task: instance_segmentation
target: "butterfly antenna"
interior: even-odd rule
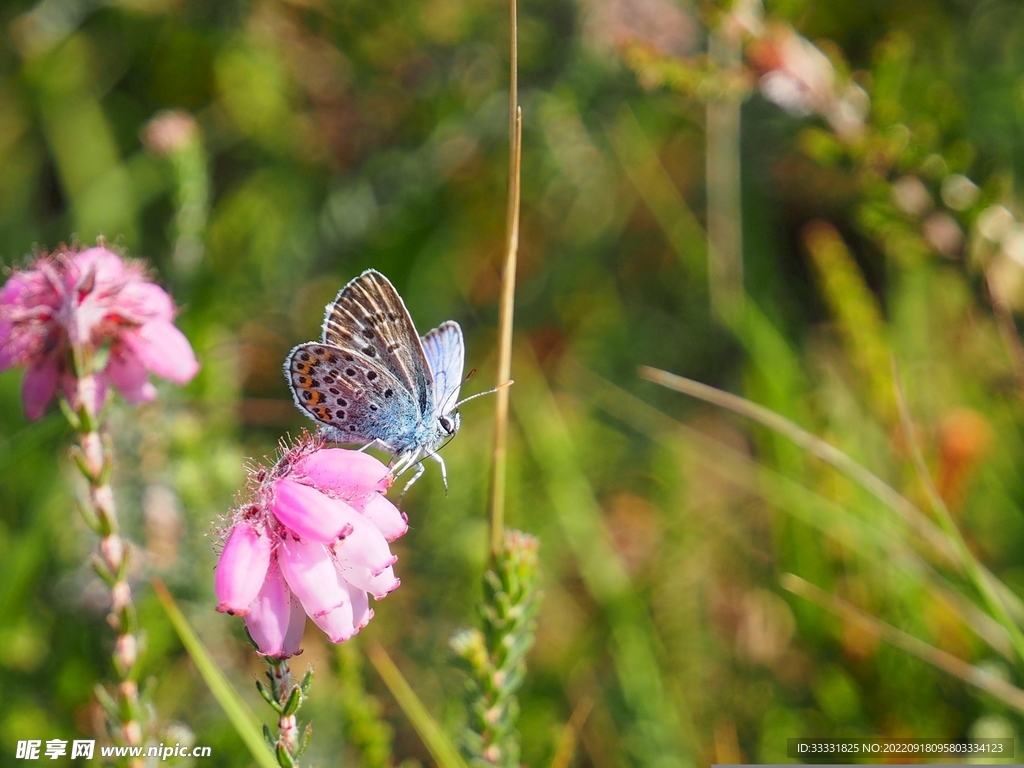
[[[505,382],[491,389],[472,395],[461,400],[456,403],[453,408],[457,408],[467,402],[483,396],[492,394],[513,384],[514,380],[510,379]]]
[[[454,408],[458,407],[459,403],[457,403],[449,409],[449,404],[456,394],[457,390],[450,393],[442,405],[441,409],[442,413],[448,413]],[[474,367],[461,381],[459,389],[467,383],[476,373],[477,369]]]

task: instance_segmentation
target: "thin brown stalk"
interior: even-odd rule
[[[980,689],[1000,700],[1020,712],[1024,713],[1024,691],[982,669],[931,645],[888,624],[793,574],[784,574],[781,579],[781,586],[788,591],[810,601],[847,621],[857,624],[869,632],[923,661]]]
[[[519,235],[522,116],[518,101],[517,51],[517,0],[510,0],[510,147],[506,247],[502,277],[499,311],[497,386],[510,380],[511,366],[516,272]],[[510,392],[506,386],[497,390],[491,487],[490,538],[492,557],[500,553],[504,539],[504,519],[507,472],[507,434]]]
[[[593,706],[593,702],[590,698],[586,697],[579,701],[563,730],[557,747],[551,763],[551,768],[569,768],[575,752],[579,735]]]

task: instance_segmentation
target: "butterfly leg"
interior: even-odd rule
[[[447,495],[448,491],[447,475],[445,462],[438,452],[434,452],[430,454],[440,465],[444,487]],[[422,464],[421,466],[421,472],[422,470]]]
[[[405,495],[424,473],[426,468],[422,460],[421,460],[413,476],[404,487],[398,499],[402,499]]]
[[[403,474],[416,463],[419,456],[419,451],[415,450],[403,453],[396,457],[391,466],[391,471],[392,477],[397,478]]]

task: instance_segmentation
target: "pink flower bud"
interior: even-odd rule
[[[223,612],[244,616],[263,585],[270,561],[271,551],[271,540],[244,521],[235,526],[225,544],[215,571],[215,593],[219,602],[217,610]]]
[[[112,534],[101,539],[99,549],[103,564],[111,574],[116,574],[120,571],[124,558],[124,543],[120,536],[116,534]]]
[[[278,561],[283,575],[287,584],[300,601],[308,614],[315,621],[348,601],[349,597],[346,589],[340,585],[331,557],[324,545],[310,540],[290,540],[282,543],[278,553]]]
[[[366,591],[354,588],[349,584],[349,592],[351,597],[353,614],[353,622],[356,632],[365,627],[373,616],[373,612],[369,605],[368,597]]]
[[[156,396],[156,388],[149,382],[147,369],[139,358],[133,354],[122,344],[116,344],[111,347],[110,356],[104,372],[110,381],[122,394],[127,402],[134,404],[152,401]]]
[[[274,500],[270,508],[278,521],[301,538],[323,543],[330,543],[351,533],[352,527],[348,521],[356,514],[346,503],[328,497],[313,488],[288,479],[282,479],[274,484]]]
[[[137,642],[136,638],[133,634],[127,633],[118,636],[115,646],[115,650],[114,655],[120,667],[126,671],[131,669],[137,659]]]
[[[23,384],[23,399],[27,418],[39,418],[62,383],[64,393],[75,409],[85,405],[95,416],[103,405],[108,379],[133,403],[152,399],[156,392],[147,380],[147,370],[182,385],[198,371],[198,364],[186,338],[171,323],[175,309],[168,293],[147,279],[142,267],[101,246],[78,252],[69,250],[39,256],[27,270],[14,273],[0,291],[0,371],[18,363],[28,368]],[[106,370],[77,370],[72,360],[92,360],[100,349],[109,345],[111,351]]]
[[[156,319],[143,325],[134,332],[124,334],[123,339],[125,344],[139,359],[145,367],[155,374],[178,384],[184,384],[191,380],[198,372],[199,366],[188,340],[176,327],[166,320]]]
[[[129,605],[131,604],[131,591],[130,586],[126,580],[120,580],[115,582],[111,589],[112,604],[111,613],[117,615]]]
[[[372,594],[376,600],[381,600],[400,585],[400,580],[395,577],[393,569],[389,566],[376,575],[372,574],[368,568],[339,564],[339,570],[345,580],[354,587],[362,591]]]
[[[367,496],[354,498],[350,503],[352,507],[359,512],[380,531],[388,542],[393,541],[405,534],[409,528],[406,516],[401,512],[385,497],[379,493],[372,493]]]
[[[387,467],[374,457],[362,452],[342,449],[320,449],[302,458],[295,468],[296,474],[306,475],[314,486],[346,496],[364,495],[372,491],[384,491],[389,487],[392,481]]]
[[[391,553],[384,535],[369,521],[356,515],[348,520],[352,527],[352,532],[344,539],[330,546],[340,563],[367,568],[372,574],[378,575],[398,559]]]
[[[58,360],[51,357],[46,357],[30,367],[24,377],[22,384],[22,396],[26,417],[32,420],[40,418],[56,390],[60,370]]]
[[[311,616],[314,622],[328,637],[331,642],[339,643],[350,639],[357,631],[354,621],[352,603],[350,599],[331,610],[325,613]]]
[[[306,614],[300,603],[291,593],[275,563],[268,570],[262,587],[250,606],[245,618],[246,625],[253,640],[257,645],[261,654],[278,659],[288,658],[299,653],[299,647],[305,624]]]

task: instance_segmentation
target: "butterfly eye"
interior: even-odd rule
[[[453,435],[455,430],[455,426],[453,420],[445,415],[438,418],[441,426],[445,431],[449,435]]]

